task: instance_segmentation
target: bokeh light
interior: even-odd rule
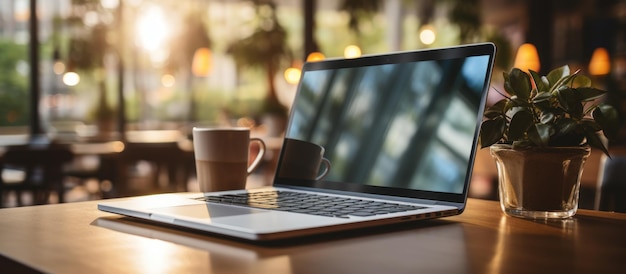
[[[170,87],[174,86],[175,82],[175,78],[173,75],[169,74],[164,74],[161,78],[161,84],[165,87]]]
[[[62,79],[64,84],[68,86],[76,86],[80,81],[80,75],[75,72],[69,71],[71,72],[67,72],[64,74]]]
[[[297,68],[291,67],[289,68],[287,68],[284,73],[285,80],[290,84],[296,84],[299,82],[301,74],[301,70]]]
[[[139,46],[149,51],[156,51],[164,46],[168,36],[169,30],[169,26],[166,21],[164,14],[161,8],[153,7],[146,8],[137,21],[136,26],[136,30]]]
[[[346,47],[344,51],[344,57],[347,58],[357,58],[361,56],[362,54],[361,50],[358,46],[354,45],[350,45]]]
[[[419,35],[419,37],[421,42],[426,45],[430,45],[434,43],[436,39],[436,33],[434,29],[431,25],[424,25],[421,29]]]
[[[55,61],[53,65],[53,71],[56,75],[60,75],[64,73],[65,71],[65,64],[61,61]]]
[[[319,61],[325,59],[325,55],[323,53],[319,52],[311,52],[307,57],[306,61],[311,62]]]

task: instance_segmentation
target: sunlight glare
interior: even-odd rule
[[[139,46],[149,51],[155,51],[165,45],[166,39],[168,35],[169,29],[164,16],[162,9],[155,7],[148,7],[144,13],[142,13],[136,24],[136,29]]]
[[[100,0],[102,7],[109,9],[114,9],[118,7],[119,5],[119,0]]]
[[[97,25],[99,23],[100,19],[98,13],[94,11],[89,11],[85,13],[83,17],[83,23],[88,27],[93,27]]]

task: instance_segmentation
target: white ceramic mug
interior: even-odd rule
[[[250,129],[242,127],[230,128],[203,128],[193,127],[193,140],[197,179],[201,192],[209,192],[229,190],[244,189],[246,184],[247,176],[255,170],[264,156],[266,147],[264,142],[258,138],[250,138]],[[260,145],[258,153],[253,161],[248,165],[250,146],[250,142],[256,142]]]

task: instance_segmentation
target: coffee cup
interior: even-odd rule
[[[243,189],[246,187],[247,176],[257,168],[265,153],[265,144],[260,138],[250,138],[250,129],[245,127],[227,128],[202,128],[194,127],[192,131],[193,137],[194,155],[196,163],[196,172],[199,185],[201,192],[208,192]],[[250,146],[254,142],[259,143],[259,150],[254,160],[248,165]]]
[[[282,178],[313,180],[317,181],[323,179],[328,173],[330,171],[331,165],[329,160],[323,157],[325,150],[322,146],[310,142],[294,139],[285,138],[279,172],[278,176]]]

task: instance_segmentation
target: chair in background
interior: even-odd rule
[[[69,147],[57,145],[21,145],[8,147],[6,151],[2,156],[2,172],[8,169],[13,170],[23,171],[24,175],[22,178],[8,182],[0,179],[0,206],[4,206],[3,198],[8,192],[13,191],[16,193],[17,203],[18,207],[24,205],[22,201],[22,192],[26,191],[32,193],[33,201],[34,204],[44,204],[48,202],[49,195],[52,191],[57,192],[59,198],[59,202],[64,202],[63,166],[71,160],[73,155]]]
[[[626,212],[626,156],[620,155],[614,155],[610,158],[603,156],[601,163],[598,188],[596,192],[595,206],[596,210],[623,212]]]
[[[121,152],[124,150],[124,144],[120,141],[108,141],[104,142],[88,142],[72,143],[70,146],[74,156],[73,162],[64,168],[64,173],[67,178],[66,183],[66,187],[74,182],[73,186],[82,186],[86,191],[89,196],[88,199],[96,199],[117,197],[117,190],[112,186],[117,182],[122,181],[118,176],[118,172]],[[97,180],[97,188],[87,186],[90,180]]]
[[[178,147],[176,140],[172,142],[129,142],[125,143],[125,149],[120,154],[120,168],[118,172],[122,181],[117,182],[118,189],[121,196],[127,196],[148,194],[177,191],[179,185],[183,186],[178,175],[179,167],[182,163],[182,152]]]

